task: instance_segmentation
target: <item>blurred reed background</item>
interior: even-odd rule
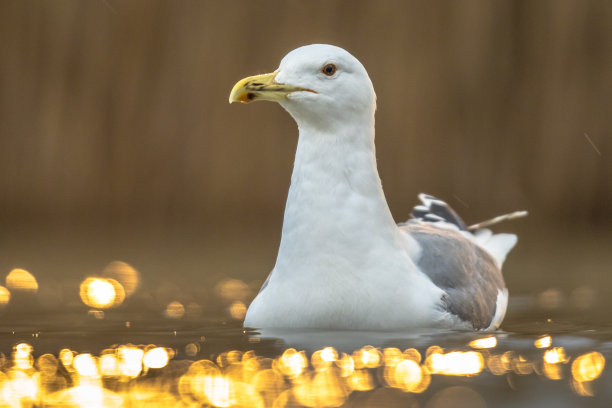
[[[419,191],[445,198],[471,223],[517,209],[529,209],[531,218],[497,228],[521,233],[519,247],[510,258],[506,275],[511,291],[522,293],[557,285],[571,288],[585,282],[593,288],[609,280],[612,213],[612,3],[598,0],[503,1],[230,1],[7,0],[0,2],[0,268],[27,267],[40,279],[85,275],[115,259],[127,260],[151,278],[162,280],[172,271],[174,279],[200,283],[226,275],[258,283],[273,266],[297,138],[295,123],[278,105],[260,103],[243,107],[226,103],[232,84],[247,75],[272,71],[287,52],[303,44],[322,42],[343,46],[360,59],[368,70],[378,94],[377,149],[380,173],[391,209],[398,221],[406,219]]]

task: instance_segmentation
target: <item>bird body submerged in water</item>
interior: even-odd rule
[[[295,118],[300,131],[292,177],[285,210],[281,241],[275,266],[247,313],[244,326],[260,328],[298,328],[384,330],[434,327],[453,328],[497,329],[504,317],[509,296],[500,270],[503,261],[516,242],[516,236],[511,234],[491,234],[489,230],[481,229],[471,232],[449,206],[434,197],[420,194],[421,204],[414,208],[412,219],[398,226],[393,219],[384,196],[376,165],[374,141],[374,117],[376,98],[369,76],[360,62],[345,50],[331,45],[314,44],[298,48],[284,57],[278,69],[272,73],[245,78],[234,85],[229,102],[276,101]]]

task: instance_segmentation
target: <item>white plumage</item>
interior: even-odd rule
[[[393,220],[384,196],[376,165],[374,137],[375,92],[366,71],[359,61],[343,49],[328,45],[310,45],[296,49],[285,56],[275,73],[246,78],[235,85],[229,101],[271,100],[279,102],[298,123],[299,138],[283,224],[281,241],[275,266],[264,286],[248,309],[245,326],[261,328],[306,328],[386,330],[422,327],[439,327],[489,329],[498,327],[504,316],[508,297],[499,268],[516,241],[515,235],[478,231],[474,234],[457,226],[451,217],[436,213],[435,206],[449,209],[445,203],[429,196],[421,196],[420,212],[428,213],[429,219],[413,219],[399,226]]]

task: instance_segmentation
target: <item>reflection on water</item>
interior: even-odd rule
[[[552,338],[547,335],[545,335],[533,341],[536,348],[547,348],[551,346],[552,342]]]
[[[482,333],[437,331],[427,332],[388,332],[243,330],[240,323],[259,284],[248,284],[238,279],[220,277],[209,298],[186,295],[180,286],[165,283],[151,290],[137,270],[127,263],[116,261],[65,290],[53,294],[66,308],[49,312],[44,309],[51,294],[46,285],[40,284],[32,272],[17,267],[8,273],[5,286],[0,286],[0,306],[4,311],[0,334],[0,406],[19,407],[202,407],[389,407],[400,406],[433,408],[455,406],[477,407],[534,405],[556,407],[594,405],[607,406],[612,396],[611,378],[605,367],[612,348],[612,336],[606,324],[607,317],[594,326],[577,324],[583,318],[595,316],[592,289],[580,287],[570,293],[568,302],[557,289],[547,289],[528,298],[511,298],[511,312],[504,327],[511,332]],[[588,315],[575,315],[562,308],[569,305],[576,311],[590,310]],[[39,301],[43,308],[34,308]]]
[[[123,344],[104,349],[95,354],[68,349],[38,355],[30,344],[23,342],[15,345],[10,358],[3,361],[0,377],[0,406],[146,407],[194,407],[199,406],[230,407],[296,407],[383,406],[391,402],[418,405],[420,400],[429,407],[458,406],[487,406],[487,401],[496,402],[495,395],[488,391],[494,377],[505,378],[504,393],[518,387],[519,377],[540,377],[548,381],[565,380],[564,388],[583,398],[592,398],[598,393],[598,381],[604,372],[606,358],[599,351],[583,351],[571,357],[562,346],[539,349],[534,346],[517,350],[507,350],[507,344],[515,344],[509,335],[480,335],[452,350],[433,345],[420,352],[417,348],[380,347],[364,346],[348,354],[329,346],[310,353],[292,348],[277,348],[279,355],[271,356],[251,350],[228,350],[204,358],[196,351],[199,358],[192,360],[177,357],[178,349],[150,344],[146,345]],[[383,402],[368,401],[367,394]]]
[[[469,343],[470,347],[477,349],[485,349],[494,348],[497,344],[497,338],[494,336],[489,336],[487,337],[480,338],[474,340]]]

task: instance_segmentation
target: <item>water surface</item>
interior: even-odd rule
[[[571,240],[537,239],[527,235],[509,259],[505,273],[512,295],[502,330],[493,333],[444,331],[440,332],[269,331],[245,330],[240,323],[248,304],[265,278],[265,270],[274,260],[274,246],[266,241],[230,242],[183,240],[181,245],[125,235],[106,237],[32,239],[33,234],[14,234],[0,243],[0,263],[7,273],[0,295],[0,406],[159,407],[241,406],[246,407],[525,407],[607,407],[612,405],[612,378],[609,367],[612,350],[611,298],[609,273],[610,253],[601,237],[571,235]]]
[[[52,406],[134,406],[239,406],[456,407],[530,406],[557,407],[608,406],[612,400],[612,377],[606,365],[612,354],[612,327],[605,323],[605,312],[589,314],[588,320],[568,313],[550,318],[534,310],[509,315],[502,330],[492,333],[454,332],[418,332],[288,331],[262,334],[256,330],[244,330],[239,321],[224,319],[163,319],[144,313],[108,313],[103,320],[91,313],[37,315],[16,319],[6,316],[0,327],[0,347],[6,356],[3,360],[0,399],[6,403],[27,406],[31,403]],[[156,351],[168,357],[167,362],[150,358]],[[72,361],[65,360],[69,349]],[[525,300],[512,298],[513,303]]]

